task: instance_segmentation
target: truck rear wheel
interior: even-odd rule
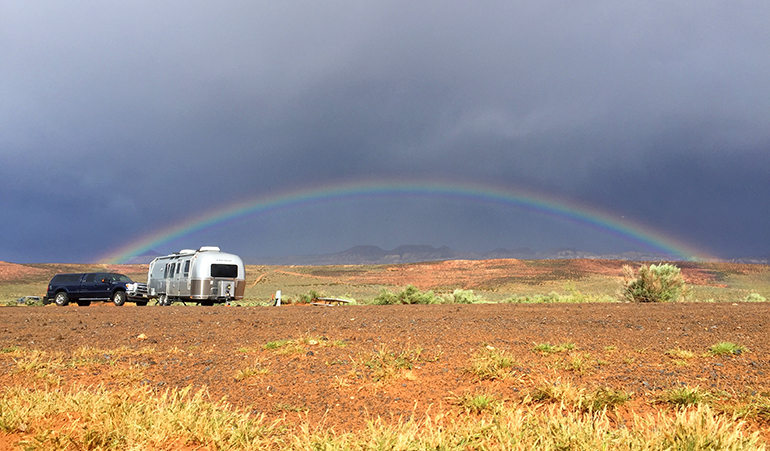
[[[55,304],[59,306],[64,306],[68,305],[69,302],[68,295],[66,292],[61,291],[61,292],[56,293],[54,300]]]
[[[115,292],[112,299],[113,303],[117,306],[121,306],[125,304],[126,298],[126,293],[120,290]]]

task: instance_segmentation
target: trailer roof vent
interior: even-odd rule
[[[179,254],[191,254],[197,251],[193,250],[194,249],[183,249],[181,250],[180,250]]]
[[[210,251],[215,252],[219,252],[220,250],[220,248],[216,246],[204,246],[199,249],[200,252]]]

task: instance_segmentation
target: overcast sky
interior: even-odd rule
[[[757,1],[512,1],[490,2],[404,1],[128,1],[0,1],[0,260],[19,262],[88,262],[149,234],[236,202],[294,190],[371,180],[482,184],[504,190],[525,190],[592,207],[643,225],[721,258],[770,255],[770,3]],[[345,199],[246,218],[174,241],[158,253],[210,244],[249,257],[336,252],[361,243],[390,248],[403,244],[446,245],[456,250],[485,252],[494,249],[571,247],[594,252],[641,250],[638,243],[609,236],[594,228],[506,206],[420,198]]]

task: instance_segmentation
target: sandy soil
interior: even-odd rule
[[[140,383],[161,391],[173,387],[207,387],[214,400],[226,396],[234,406],[293,422],[309,419],[339,430],[357,430],[371,417],[402,418],[453,408],[451,400],[465,393],[485,392],[516,402],[537,386],[558,381],[589,389],[606,386],[634,393],[625,410],[639,413],[663,407],[652,402],[663,390],[682,385],[735,395],[770,392],[769,313],[766,303],[641,305],[619,304],[367,306],[199,307],[146,307],[101,305],[57,307],[0,308],[0,386],[44,386],[52,382],[29,371],[20,371],[9,349],[39,350],[71,357],[86,347],[99,349],[92,364],[55,370],[62,388],[84,385],[115,387]],[[508,352],[518,361],[508,378],[482,382],[467,370],[472,355],[488,346]],[[378,351],[420,353],[410,373],[378,382],[365,362]],[[706,356],[709,346],[724,341],[742,344],[749,352],[722,357]],[[536,344],[574,343],[574,350],[545,356],[532,350]],[[691,350],[696,356],[680,363],[666,352],[673,349]],[[267,372],[237,381],[239,372],[251,366]],[[266,343],[293,339],[299,346],[286,345],[275,350],[265,349]]]

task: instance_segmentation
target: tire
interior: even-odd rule
[[[115,292],[113,296],[112,301],[115,306],[122,306],[125,304],[126,300],[126,293],[120,290]]]
[[[68,305],[69,301],[67,292],[62,291],[57,293],[56,292],[54,299],[55,304],[59,306],[64,306]]]
[[[90,300],[78,300],[76,301],[78,305],[78,306],[85,307],[83,306],[88,306],[92,303],[91,302]]]
[[[169,306],[171,303],[169,298],[166,294],[162,294],[159,296],[158,303],[161,306]]]

